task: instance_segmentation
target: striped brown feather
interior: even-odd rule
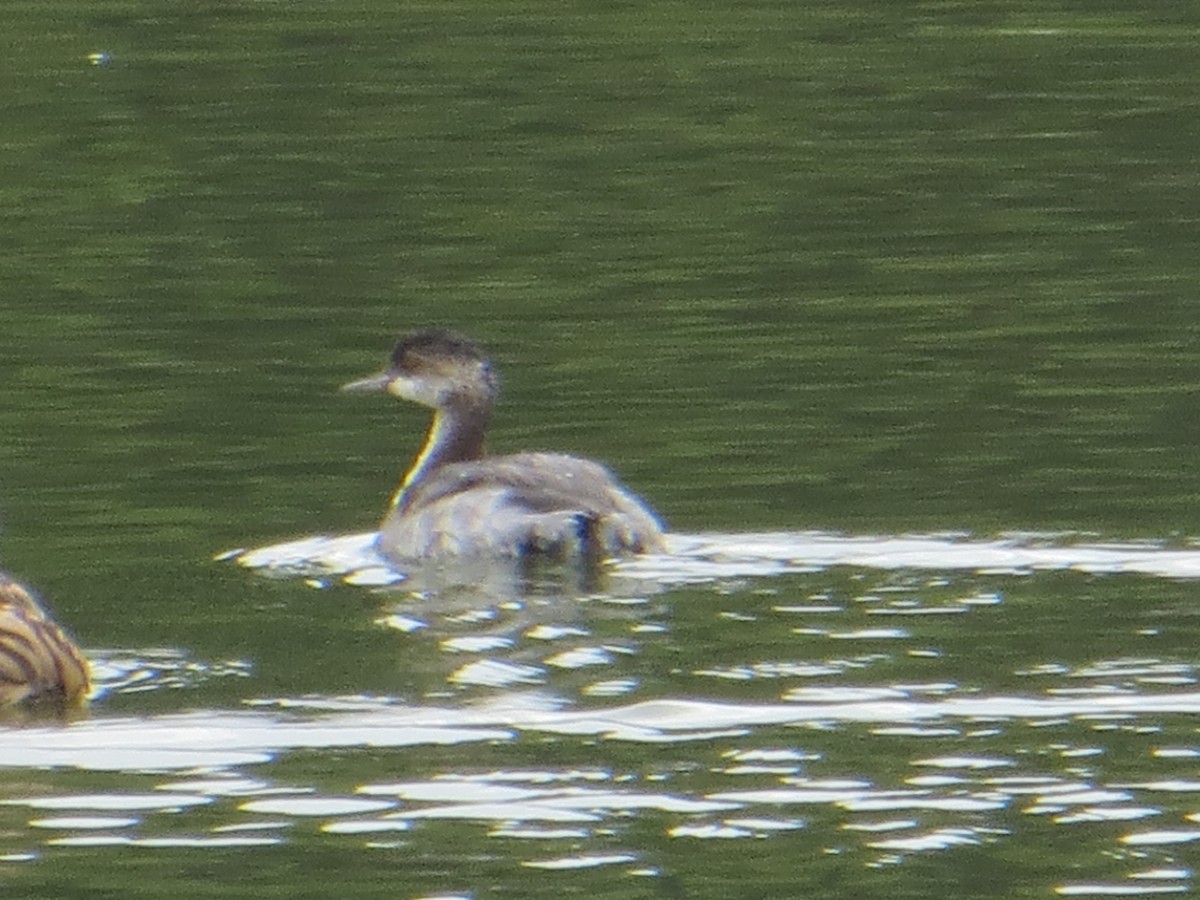
[[[23,586],[0,573],[0,706],[40,699],[58,700],[72,705],[83,703],[90,688],[89,668],[86,659],[76,645],[49,617],[33,597]]]

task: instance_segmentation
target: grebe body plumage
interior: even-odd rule
[[[344,386],[347,391],[382,391],[433,408],[434,414],[424,448],[409,469],[380,528],[378,547],[386,557],[400,561],[453,557],[523,557],[531,554],[599,558],[661,550],[663,529],[655,513],[599,463],[562,454],[530,452],[494,457],[485,456],[484,439],[499,388],[492,365],[473,342],[447,331],[420,331],[402,339],[395,347],[388,371]]]

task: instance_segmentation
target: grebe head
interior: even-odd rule
[[[388,369],[381,373],[342,386],[342,391],[361,392],[387,391],[395,396],[439,410],[474,408],[490,409],[498,393],[498,381],[490,363],[479,347],[463,336],[445,330],[422,330],[404,337],[395,345]]]

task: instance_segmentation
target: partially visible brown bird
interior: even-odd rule
[[[0,571],[0,708],[26,702],[45,701],[70,706],[83,705],[91,686],[87,660],[77,646],[48,615],[29,590]]]

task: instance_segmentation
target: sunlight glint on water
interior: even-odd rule
[[[378,593],[381,628],[430,660],[441,676],[416,697],[289,697],[257,700],[244,712],[97,719],[11,733],[0,763],[134,773],[205,771],[205,778],[159,779],[151,794],[41,794],[4,800],[10,825],[53,834],[49,846],[273,846],[309,833],[330,840],[374,840],[392,833],[414,840],[435,821],[481,839],[517,838],[594,850],[528,860],[530,866],[547,870],[636,865],[639,853],[605,855],[603,837],[627,817],[659,814],[672,840],[775,840],[833,829],[872,866],[899,866],[907,858],[1014,841],[1035,821],[1083,835],[1090,828],[1119,828],[1115,843],[1097,832],[1097,848],[1137,850],[1162,862],[1161,876],[1057,885],[1058,893],[1174,891],[1191,879],[1173,868],[1170,849],[1194,841],[1200,786],[1191,776],[1198,743],[1186,722],[1200,713],[1193,664],[1144,654],[1076,659],[1013,657],[999,688],[955,678],[957,646],[1008,620],[1021,594],[1049,576],[1136,587],[1151,573],[1172,583],[1194,572],[1200,550],[1025,537],[986,541],[954,537],[856,538],[777,534],[675,537],[673,555],[621,563],[604,592],[577,598],[483,590],[450,597],[409,596],[404,577],[381,566],[366,535],[304,540],[235,556],[246,567],[323,586],[340,579]],[[296,751],[479,747],[498,762],[533,739],[699,748],[711,761],[703,773],[543,767],[481,771],[440,765],[426,781],[360,781],[353,797],[327,790],[320,781],[275,780],[269,773]],[[791,658],[737,659],[729,647],[681,672],[678,696],[639,697],[638,666],[705,622],[758,635],[747,645],[792,652]],[[163,811],[181,816],[198,804],[211,811],[207,834],[163,834]],[[1161,635],[1171,622],[1147,607],[1146,618],[1122,623],[1120,645]],[[1156,766],[1156,779],[1122,777],[1130,741]],[[841,750],[841,734],[891,749],[856,759]],[[725,684],[744,684],[751,692],[730,698]],[[879,628],[880,615],[906,624]],[[577,680],[595,669],[605,678]]]

